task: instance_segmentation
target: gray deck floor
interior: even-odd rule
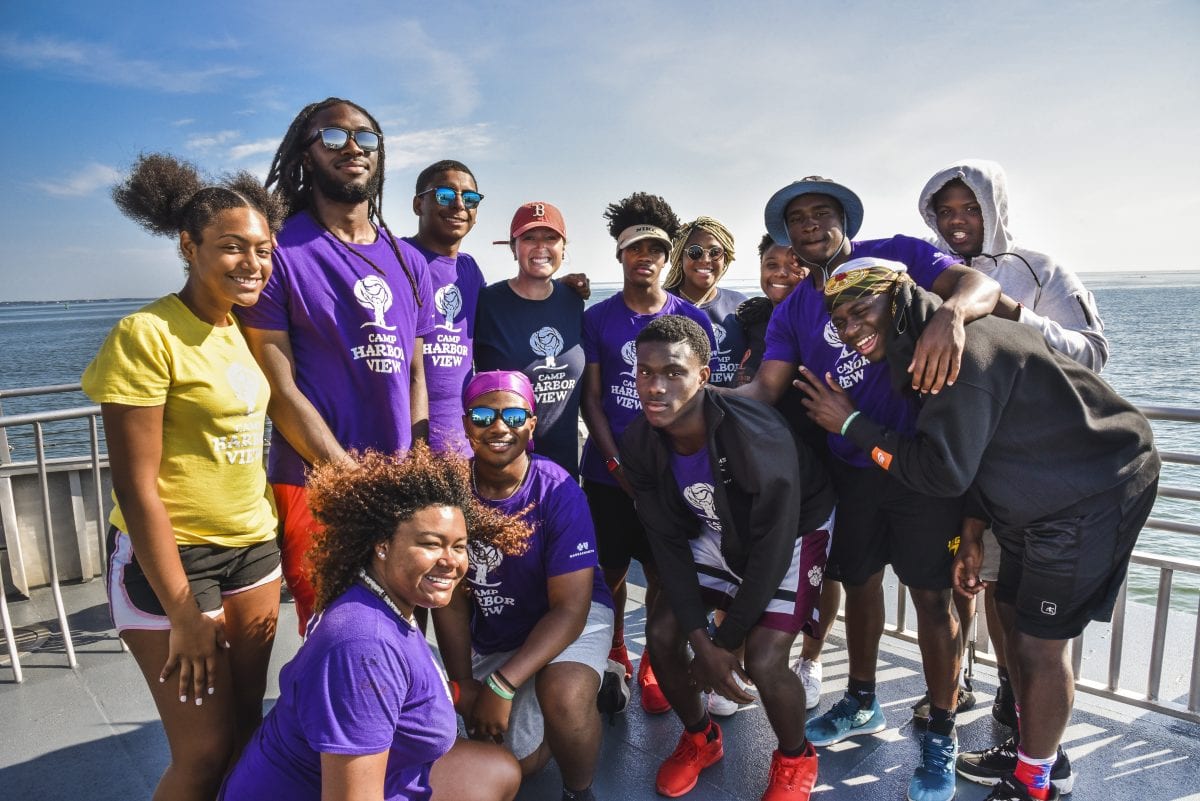
[[[111,632],[101,584],[97,581],[64,588],[80,664],[77,670],[68,669],[59,636],[52,634],[22,658],[26,682],[15,685],[6,661],[0,663],[0,801],[23,799],[147,799],[168,759],[165,740],[150,697],[133,662]],[[1078,776],[1072,798],[1078,801],[1200,799],[1200,726],[1081,694],[1064,741]],[[910,723],[909,707],[924,690],[916,646],[886,637],[879,670],[879,694],[891,726],[881,734],[847,741],[820,751],[820,799],[902,799],[919,751],[919,736]],[[682,728],[673,715],[648,716],[639,708],[636,692],[629,710],[606,730],[600,769],[595,784],[598,798],[625,801],[656,798],[652,780],[659,763],[673,747]],[[725,732],[725,759],[705,771],[688,801],[759,799],[774,743],[762,709],[749,707],[721,722]],[[978,708],[959,717],[961,743],[966,748],[985,747],[1004,732],[989,717],[995,675],[985,668],[977,671]],[[838,623],[826,649],[823,709],[839,697],[844,685],[846,659]],[[11,604],[15,625],[58,630],[49,595],[40,591],[31,600]],[[278,695],[273,677],[298,646],[292,607],[285,603],[273,662],[268,704]],[[527,782],[518,798],[522,801],[557,800],[560,784],[554,764]],[[631,652],[640,652],[642,616],[638,607],[630,612],[626,630]],[[984,798],[987,789],[960,780],[957,798],[969,801]]]

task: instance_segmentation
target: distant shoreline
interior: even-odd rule
[[[1184,269],[1180,270],[1132,270],[1081,272],[1076,273],[1089,289],[1107,288],[1166,287],[1171,286],[1200,287],[1200,269]],[[148,302],[155,298],[109,298],[0,301],[0,308],[22,305],[30,306],[47,305],[111,303]],[[721,285],[728,288],[758,293],[757,282],[753,278],[730,279]],[[619,286],[619,282],[597,281],[593,284],[598,288]]]

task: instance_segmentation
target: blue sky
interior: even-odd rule
[[[1183,2],[1011,2],[1006,4],[734,2],[342,2],[64,3],[7,3],[0,31],[0,76],[11,143],[1,154],[0,300],[157,296],[180,287],[183,277],[171,242],[147,235],[117,212],[106,191],[141,151],[171,151],[213,172],[248,169],[262,176],[289,122],[305,103],[332,95],[355,99],[382,121],[388,147],[385,217],[399,234],[416,229],[409,204],[417,171],[437,158],[458,158],[471,166],[486,197],[464,249],[476,255],[490,281],[508,276],[515,267],[507,250],[489,243],[505,236],[512,211],[524,200],[547,200],[561,207],[568,223],[570,270],[583,270],[599,281],[620,277],[601,214],[606,204],[639,189],[662,194],[685,220],[704,213],[726,221],[740,244],[731,277],[755,281],[764,202],[774,190],[796,178],[817,173],[851,185],[867,205],[863,236],[926,233],[916,210],[917,193],[936,168],[963,156],[997,159],[1010,174],[1010,226],[1024,245],[1048,252],[1079,271],[1200,268],[1200,258],[1177,247],[1200,220],[1200,161],[1194,153],[1200,126],[1200,3]]]

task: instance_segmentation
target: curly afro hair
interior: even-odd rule
[[[411,519],[416,512],[431,506],[451,506],[463,511],[469,538],[487,541],[510,556],[525,552],[531,531],[528,525],[518,518],[506,516],[480,503],[473,495],[468,464],[458,456],[433,452],[425,443],[418,443],[405,455],[387,455],[372,451],[351,455],[358,467],[350,471],[342,464],[328,463],[314,468],[309,476],[308,498],[314,517],[325,529],[317,534],[309,554],[316,595],[315,609],[320,612],[345,591],[370,562],[375,545],[391,537],[400,523]]]
[[[637,335],[635,342],[637,346],[656,342],[670,344],[686,343],[697,359],[701,366],[708,366],[711,356],[711,346],[707,335],[698,323],[686,316],[669,314],[655,318]]]
[[[272,233],[277,232],[284,218],[283,204],[260,185],[256,178],[248,172],[241,172],[206,184],[195,165],[166,154],[153,153],[140,155],[128,176],[111,190],[114,202],[125,215],[153,234],[174,237],[185,230],[196,243],[202,242],[202,233],[222,211],[238,208],[253,208],[265,218]]]
[[[616,240],[622,231],[632,226],[646,224],[653,225],[664,230],[670,238],[674,238],[681,226],[681,222],[670,206],[661,196],[640,192],[636,192],[616,203],[610,204],[603,213],[608,222],[608,229],[611,236]]]

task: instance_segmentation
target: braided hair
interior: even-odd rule
[[[673,241],[669,258],[671,267],[664,281],[664,289],[671,291],[682,286],[684,279],[683,264],[685,256],[684,252],[691,235],[697,231],[708,233],[713,236],[724,251],[721,270],[717,275],[714,284],[719,281],[728,270],[735,257],[733,235],[725,225],[715,218],[704,216],[700,216],[693,221],[682,226],[679,232],[673,236]]]
[[[274,156],[264,187],[269,190],[274,185],[273,194],[282,200],[288,217],[302,211],[308,211],[321,227],[328,230],[313,208],[313,180],[304,169],[304,154],[311,143],[309,132],[312,119],[323,110],[340,105],[353,108],[367,118],[374,130],[380,133],[374,191],[368,199],[368,218],[382,231],[410,285],[417,307],[422,305],[416,278],[404,260],[382,215],[383,189],[385,174],[386,145],[380,124],[366,109],[351,101],[336,97],[329,97],[324,100],[305,106],[291,123]],[[379,273],[384,271],[348,244],[342,242],[350,251],[364,260]]]

